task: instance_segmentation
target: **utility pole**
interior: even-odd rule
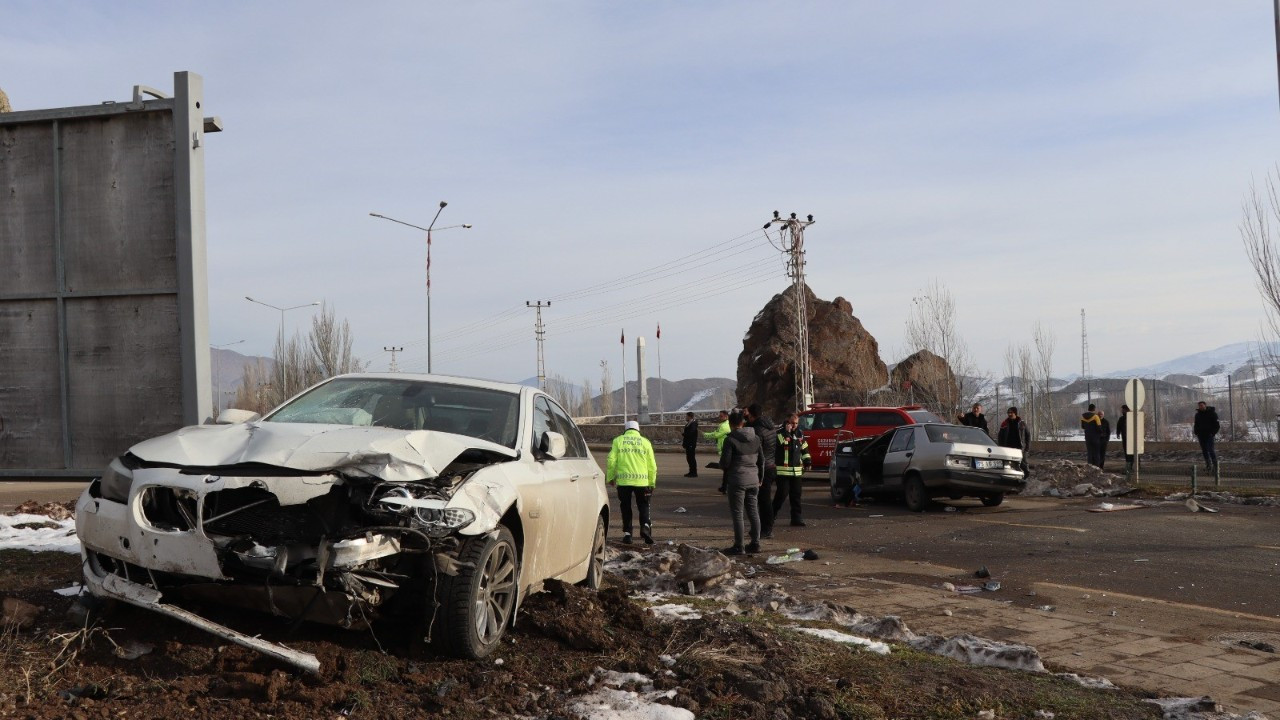
[[[1089,356],[1086,325],[1086,316],[1085,309],[1081,308],[1081,330],[1082,378],[1086,381],[1088,402],[1092,404],[1092,399]]]
[[[384,346],[383,350],[391,353],[391,359],[388,372],[395,373],[399,372],[396,356],[398,352],[402,352],[405,348],[392,346],[390,347]]]
[[[526,307],[535,308],[536,313],[535,330],[537,345],[537,372],[540,389],[546,393],[546,380],[544,346],[545,327],[542,321],[541,308],[550,307],[551,301],[526,301]]]
[[[810,361],[806,298],[804,232],[806,228],[814,223],[813,215],[808,215],[806,220],[799,220],[796,213],[791,213],[789,218],[782,218],[775,209],[772,219],[763,226],[766,231],[776,223],[780,226],[781,251],[787,256],[787,272],[792,281],[796,312],[796,340],[793,357],[793,365],[797,411],[804,411],[813,401],[813,388]]]

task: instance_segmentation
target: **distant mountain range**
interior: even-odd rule
[[[1193,353],[1155,364],[1093,375],[1093,380],[1140,378],[1158,380],[1184,388],[1204,388],[1226,386],[1229,378],[1234,382],[1262,381],[1274,375],[1266,356],[1270,353],[1280,356],[1280,343],[1240,342],[1205,351]],[[710,411],[731,406],[736,402],[736,380],[713,376],[709,378],[677,380],[650,378],[647,383],[650,412]],[[244,366],[261,361],[269,368],[273,362],[271,358],[244,355],[225,348],[212,350],[211,374],[215,397],[222,399],[221,405],[225,407],[241,383]],[[1078,372],[1053,380],[1051,387],[1069,392],[1080,379]],[[626,384],[627,404],[633,411],[637,394],[636,384],[633,379]],[[621,413],[623,388],[611,392],[613,413]],[[1003,387],[1018,390],[1018,378],[1003,378],[997,382]],[[567,391],[581,398],[584,388],[571,384],[566,386]],[[538,386],[537,377],[521,379],[518,384]],[[594,407],[599,408],[601,396],[598,392],[591,392]],[[982,385],[995,384],[985,380]]]

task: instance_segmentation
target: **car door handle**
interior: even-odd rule
[[[910,458],[912,457],[914,453],[910,452],[904,454],[906,458]]]
[[[571,482],[575,482],[579,480],[581,476],[577,474],[575,474],[570,476],[570,480]]]

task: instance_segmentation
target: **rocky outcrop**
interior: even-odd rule
[[[0,88],[0,113],[12,112],[12,108],[8,98],[4,91]]]
[[[895,366],[890,375],[890,386],[901,393],[903,397],[917,404],[932,406],[942,405],[949,406],[956,403],[960,390],[955,374],[943,358],[927,350],[921,350],[904,359]]]
[[[806,285],[804,289],[815,400],[855,403],[866,403],[871,391],[884,385],[888,375],[886,366],[879,356],[877,342],[853,314],[851,304],[841,296],[832,301],[820,300]],[[768,415],[777,421],[796,408],[794,366],[794,351],[798,326],[794,291],[790,288],[773,297],[755,317],[745,336],[737,367],[737,397],[740,405],[759,403]]]

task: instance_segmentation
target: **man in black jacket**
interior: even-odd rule
[[[1029,468],[1027,462],[1027,456],[1029,452],[1030,440],[1030,434],[1027,425],[1018,415],[1018,409],[1010,406],[1007,419],[1001,423],[998,433],[997,442],[999,446],[1020,449],[1023,455],[1021,464],[1021,468],[1024,473],[1024,477],[1029,476]]]
[[[1198,403],[1193,425],[1193,433],[1199,442],[1206,465],[1208,471],[1213,471],[1218,462],[1215,446],[1215,437],[1220,429],[1220,422],[1215,408],[1202,401]]]
[[[682,438],[682,447],[684,448],[689,469],[689,472],[684,475],[684,477],[697,477],[697,468],[695,455],[697,443],[699,436],[698,423],[694,416],[694,412],[686,412],[686,425],[684,426]]]
[[[988,423],[983,412],[981,404],[975,403],[972,407],[971,411],[967,413],[960,418],[961,424],[966,426],[979,428],[986,434],[990,434]]]
[[[1128,452],[1127,440],[1128,428],[1131,410],[1127,404],[1121,406],[1121,416],[1117,422],[1116,427],[1116,433],[1121,442],[1126,464],[1126,473],[1132,472],[1134,459],[1133,455]]]
[[[747,408],[746,415],[748,426],[754,430],[761,441],[763,463],[760,488],[757,497],[761,527],[761,538],[771,538],[774,516],[772,502],[772,493],[777,477],[776,461],[775,457],[777,444],[777,427],[770,419],[762,415],[762,407],[754,402]]]

